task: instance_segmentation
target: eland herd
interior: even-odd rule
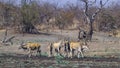
[[[89,48],[86,42],[80,41],[74,41],[64,40],[60,40],[56,42],[52,42],[51,44],[51,41],[47,47],[48,51],[47,49],[48,53],[49,58],[50,57],[54,56],[59,55],[70,58],[74,57],[75,55],[76,54],[78,58],[82,57],[83,58],[84,57],[84,53],[82,53],[86,51],[90,49]],[[43,46],[39,43],[29,42],[25,42],[27,43],[21,43],[19,47],[19,49],[27,50],[28,52],[28,56],[30,57],[33,55],[31,54],[35,52],[37,56],[38,52],[41,56],[41,46]]]

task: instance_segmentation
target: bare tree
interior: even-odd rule
[[[97,2],[97,0],[92,1],[88,0],[80,0],[85,4],[84,8],[85,6],[84,13],[87,23],[88,26],[87,27],[88,31],[87,29],[87,39],[91,41],[93,33],[93,24],[95,20],[95,18],[97,15],[103,8],[109,0],[106,0],[103,4],[103,0],[101,0],[99,1],[100,7],[98,8],[97,9],[93,14],[89,14],[89,7]]]

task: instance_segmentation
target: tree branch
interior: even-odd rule
[[[92,15],[92,19],[94,20],[96,15],[101,11],[100,7],[99,9],[97,9],[95,13]]]
[[[100,0],[100,8],[98,8],[94,14],[92,16],[92,20],[94,20],[96,15],[99,13],[109,0],[108,0],[103,4],[102,0]]]
[[[103,8],[109,0],[105,0],[107,1],[103,4],[102,0],[100,0],[100,5],[101,7],[99,8]]]
[[[98,13],[99,13],[109,0],[105,0],[107,1],[104,3],[102,2],[104,1],[100,0],[100,8],[97,9],[94,14],[91,15],[93,16],[89,16],[88,14],[88,10],[89,6],[88,3],[90,1],[86,0],[80,0],[85,3],[85,7],[84,14],[89,24],[90,23],[92,19],[93,22],[95,18]],[[96,3],[96,0],[95,0],[91,3],[93,4]]]
[[[89,5],[94,5],[92,4],[96,3],[97,0],[93,0],[95,1],[89,1],[92,3]]]
[[[85,3],[85,7],[84,14],[88,22],[89,23],[90,23],[90,19],[88,13],[88,0],[80,0]]]

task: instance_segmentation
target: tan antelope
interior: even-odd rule
[[[69,41],[64,44],[66,44],[65,47],[66,53],[69,53],[67,54],[69,58],[70,56],[72,58],[74,55],[74,51],[76,51],[78,59],[79,57],[80,59],[80,53],[82,58],[83,56],[84,58],[84,56],[83,52],[89,49],[86,43],[87,42],[81,42],[83,41],[77,42],[78,41],[75,42],[71,41],[70,43]]]
[[[41,46],[39,43],[28,42],[24,44],[22,43],[19,48],[20,50],[21,48],[25,50],[28,50],[28,55],[30,58],[33,52],[34,51],[35,51],[41,55],[41,48],[40,50]]]
[[[63,47],[63,41],[61,39],[60,41],[52,43],[51,42],[49,46],[48,46],[50,50],[50,56],[52,56],[53,55],[53,51],[54,51],[54,56],[56,56],[56,54],[60,54],[61,56],[60,49],[61,51],[61,47]]]

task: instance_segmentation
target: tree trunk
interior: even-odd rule
[[[89,22],[88,34],[88,40],[91,41],[92,40],[93,30],[93,22],[91,22],[90,24]]]
[[[21,32],[24,33],[30,33],[34,34],[39,33],[38,31],[33,24],[29,23],[30,24],[23,24],[21,28],[22,28]]]
[[[93,27],[94,19],[92,19],[87,16],[87,24],[88,22],[87,26],[88,24],[87,28],[87,32],[86,33],[87,35],[86,42],[87,40],[90,41],[92,40],[93,31]]]

